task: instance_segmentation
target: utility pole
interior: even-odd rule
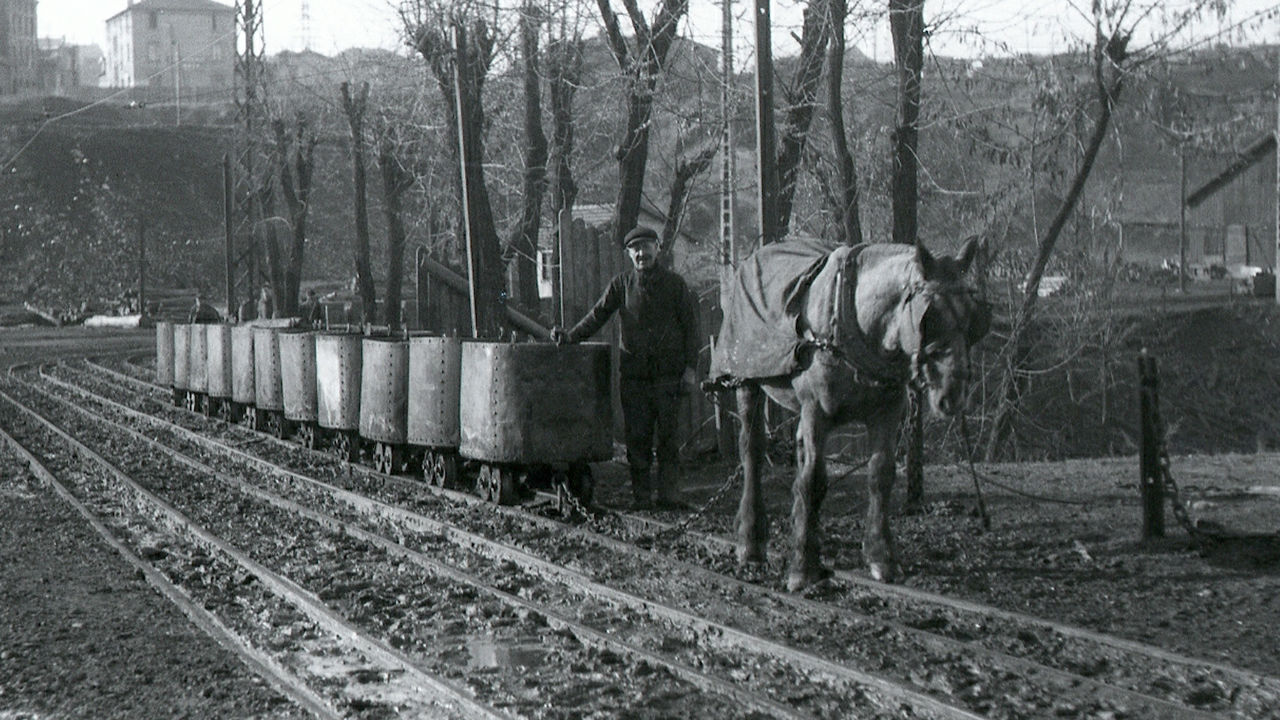
[[[769,0],[755,0],[756,82],[757,154],[758,176],[758,209],[761,246],[779,240],[778,217],[778,188],[775,128],[773,100],[773,69],[771,43],[771,21]]]
[[[181,126],[181,56],[179,47],[176,42],[173,45],[174,72],[175,78],[175,111],[176,115],[175,124]]]
[[[468,140],[469,131],[466,121],[464,83],[462,76],[467,49],[465,32],[460,24],[453,27],[454,75],[454,91],[459,147],[459,167],[461,183],[462,209],[467,255],[470,313],[473,338],[480,338],[490,326],[486,315],[488,291],[492,290],[486,286],[488,278],[484,276],[478,243],[475,237],[471,203],[472,158],[469,153],[470,147]]]
[[[735,168],[733,121],[733,88],[734,72],[732,26],[732,0],[722,0],[722,29],[721,114],[722,131],[721,144],[721,189],[720,256],[720,308],[726,308],[736,260],[734,210],[736,173]],[[720,390],[720,402],[715,403],[715,419],[717,431],[717,449],[721,458],[733,458],[736,449],[733,419],[728,409],[729,391]]]
[[[1280,305],[1280,51],[1277,55],[1276,96],[1275,155],[1276,160],[1275,191],[1275,215],[1274,219],[1275,245],[1276,254],[1272,270],[1277,279],[1275,283],[1275,295],[1276,303]]]

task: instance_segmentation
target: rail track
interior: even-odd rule
[[[716,643],[786,661],[798,674],[821,678],[824,686],[854,688],[900,704],[954,703],[960,712],[996,716],[1057,715],[1061,716],[1202,717],[1212,713],[1251,717],[1276,716],[1276,680],[1112,638],[948,599],[846,580],[818,601],[790,595],[717,572],[727,556],[724,540],[692,532],[673,539],[662,556],[628,543],[638,526],[652,533],[654,520],[621,517],[600,527],[607,535],[516,510],[493,508],[466,494],[434,491],[412,480],[381,475],[170,408],[155,387],[105,367],[87,367],[87,373],[59,370],[65,377],[48,381],[86,406],[97,404],[118,423],[167,429],[166,446],[200,445],[180,452],[206,453],[222,464],[243,463],[287,483],[308,483],[323,475],[341,486],[342,502],[379,521],[392,533],[413,529],[434,534],[491,559],[524,567],[542,584],[548,577],[633,612],[680,622],[701,619],[704,624],[684,626],[695,643]],[[661,582],[655,577],[675,574],[682,583]]]

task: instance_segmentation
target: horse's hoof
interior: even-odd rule
[[[869,567],[869,572],[872,578],[877,581],[887,583],[893,583],[898,579],[899,569],[895,563],[870,562]]]
[[[812,585],[819,583],[832,577],[834,572],[830,569],[825,567],[820,566],[810,571],[805,572],[794,571],[788,574],[787,583],[787,590],[790,592],[798,592]]]
[[[767,555],[765,549],[760,545],[755,547],[739,548],[737,552],[737,559],[739,564],[749,566],[762,565],[767,562]]]

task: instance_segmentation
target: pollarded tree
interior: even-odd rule
[[[272,126],[276,140],[278,169],[281,193],[286,203],[291,234],[291,240],[282,274],[282,287],[275,289],[281,313],[287,315],[296,314],[307,236],[307,222],[315,163],[314,156],[318,139],[305,118],[298,115],[293,134],[288,133],[283,119],[274,119]]]

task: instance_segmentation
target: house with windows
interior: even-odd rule
[[[37,90],[38,86],[37,29],[36,20],[36,0],[0,0],[0,96]]]
[[[128,7],[106,20],[106,86],[122,88],[153,88],[163,90],[164,94],[201,101],[226,99],[232,92],[236,50],[236,28],[234,7],[210,0],[129,0]]]

